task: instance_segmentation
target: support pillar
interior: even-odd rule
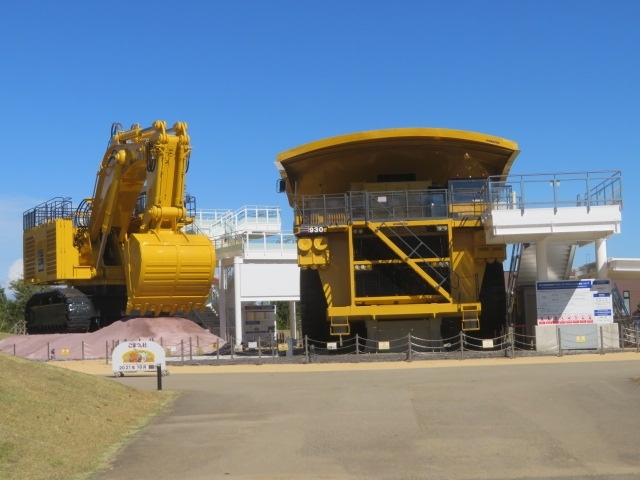
[[[296,302],[294,301],[290,301],[289,304],[289,313],[290,333],[290,337],[292,338],[296,338],[297,333],[296,316]]]
[[[595,242],[596,270],[596,279],[607,279],[607,254],[606,239],[597,239]]]
[[[548,265],[547,244],[548,242],[546,238],[540,240],[536,240],[535,244],[536,254],[536,259],[537,281],[548,281]]]
[[[227,330],[226,294],[227,292],[227,271],[222,262],[222,259],[217,261],[219,275],[218,294],[218,312],[220,325],[219,332],[219,337],[228,341]]]
[[[243,339],[242,320],[242,309],[241,286],[241,268],[243,261],[242,257],[234,257],[234,272],[233,276],[234,280],[234,295],[235,317],[235,344],[240,345]]]

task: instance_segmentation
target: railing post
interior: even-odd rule
[[[460,331],[460,343],[461,361],[464,357],[464,332],[462,331]]]
[[[515,330],[513,326],[511,326],[510,328],[509,326],[509,331],[512,355],[512,358],[515,358]]]
[[[556,332],[557,338],[558,352],[558,356],[562,356],[561,334],[561,331],[559,326],[558,325]]]
[[[233,362],[234,358],[235,346],[234,340],[234,337],[232,336],[230,336],[231,352],[231,359]]]
[[[365,221],[369,222],[370,218],[370,209],[369,194],[366,190],[364,193],[363,191],[364,199],[365,217]]]
[[[218,339],[216,342],[216,346],[217,362],[218,367],[220,364],[220,344]]]
[[[157,389],[158,391],[162,390],[162,369],[161,371],[162,365],[163,364],[159,363],[157,365],[156,363],[157,383]]]
[[[412,346],[411,337],[411,333],[409,333],[407,337],[408,341],[408,361],[411,362],[412,362]]]
[[[359,334],[356,333],[355,338],[356,356],[356,362],[358,362],[359,352]]]
[[[189,359],[192,360],[193,360],[192,347],[192,337],[189,337]]]
[[[105,355],[106,365],[108,365],[109,361],[109,343],[107,339],[105,342]]]
[[[618,333],[619,343],[618,347],[621,349],[624,349],[624,325],[621,323],[619,323],[618,326]]]
[[[308,364],[309,362],[309,358],[308,341],[308,337],[306,334],[304,337],[304,347],[306,363]]]
[[[258,349],[258,365],[261,365],[262,356],[261,351],[261,340],[259,336],[258,337],[257,345]]]
[[[599,327],[600,339],[600,354],[603,355],[604,355],[604,344],[603,331],[603,327],[601,326]]]

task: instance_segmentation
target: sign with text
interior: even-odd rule
[[[119,375],[126,373],[151,372],[156,372],[159,363],[163,372],[166,371],[165,351],[161,345],[152,341],[132,341],[130,342],[122,342],[112,350],[112,366],[114,374]]]
[[[613,319],[612,288],[610,279],[584,279],[582,280],[550,281],[542,281],[536,282],[537,325],[611,323]]]

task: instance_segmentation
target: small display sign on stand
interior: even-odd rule
[[[157,373],[157,367],[159,364],[163,375],[168,375],[168,371],[166,367],[165,352],[162,346],[155,342],[151,341],[133,341],[129,342],[122,342],[112,350],[112,367],[115,376],[124,376],[125,373],[138,373],[142,372]]]

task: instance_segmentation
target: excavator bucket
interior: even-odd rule
[[[153,231],[149,232],[130,235],[124,250],[128,299],[126,315],[136,314],[143,316],[171,316],[177,313],[186,314],[191,310],[203,310],[213,282],[215,263],[215,252],[211,240],[203,235]]]

